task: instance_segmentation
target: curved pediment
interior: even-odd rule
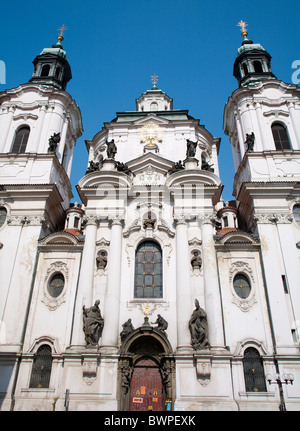
[[[100,171],[95,171],[85,175],[79,182],[78,185],[80,188],[91,187],[93,188],[99,186],[123,187],[131,187],[131,180],[127,174],[118,171],[104,170],[98,170]]]
[[[61,232],[56,232],[49,235],[42,239],[40,245],[44,246],[47,245],[78,245],[79,241],[79,240],[78,236],[66,231],[59,231]]]
[[[234,228],[234,229],[230,230],[226,232],[222,235],[221,231],[219,231],[218,235],[220,235],[220,238],[216,239],[216,243],[221,245],[259,245],[259,240],[255,238],[252,234]]]
[[[170,175],[166,183],[166,185],[170,187],[186,185],[214,185],[218,186],[222,184],[220,178],[213,173],[205,170],[197,169],[193,169],[191,170],[181,170]]]

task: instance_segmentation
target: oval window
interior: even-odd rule
[[[295,222],[300,226],[300,204],[296,204],[295,206],[294,204],[293,210],[293,214]]]
[[[48,284],[48,291],[51,296],[55,298],[59,296],[61,294],[64,287],[65,283],[64,277],[62,273],[55,273],[51,278]]]
[[[0,209],[0,229],[3,226],[6,220],[7,215],[7,211],[6,208],[2,207]]]
[[[248,278],[243,274],[237,274],[234,278],[233,284],[234,288],[235,291],[240,298],[244,299],[248,297],[249,295],[251,290],[251,286]]]

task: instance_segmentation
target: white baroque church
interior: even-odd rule
[[[153,82],[153,87],[136,99],[136,111],[120,112],[86,143],[89,159],[86,173],[76,187],[82,203],[70,204],[72,197],[70,174],[76,140],[83,134],[80,108],[65,89],[72,73],[59,35],[57,43],[41,52],[34,60],[34,72],[29,82],[0,93],[0,274],[0,410],[47,410],[157,411],[238,410],[300,410],[300,261],[300,88],[277,79],[271,69],[271,57],[261,45],[249,40],[246,30],[233,67],[238,86],[225,104],[223,127],[230,140],[235,170],[233,193],[235,200],[224,203],[218,164],[220,141],[185,110],[174,110],[172,99]]]

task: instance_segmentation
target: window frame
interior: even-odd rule
[[[275,147],[276,150],[278,151],[291,150],[292,148],[291,142],[290,139],[288,132],[287,126],[280,122],[277,121],[273,122],[271,126],[271,130]],[[284,131],[286,139],[287,140],[283,140],[282,137],[278,131],[278,133],[277,139],[275,136],[276,129],[274,128],[280,128],[280,130]],[[288,143],[289,147],[287,149],[286,144],[282,145],[284,144],[282,143]]]
[[[29,384],[29,388],[36,389],[49,389],[52,369],[53,359],[52,349],[50,345],[44,342],[37,350],[35,354],[33,359],[31,371]],[[41,350],[45,350],[49,353],[43,355]]]
[[[134,275],[134,285],[133,298],[136,300],[140,300],[151,299],[158,300],[163,298],[163,253],[160,244],[156,241],[150,239],[146,239],[139,243],[137,247],[135,252]],[[150,254],[143,261],[139,261],[139,253],[148,253],[153,253],[153,259],[155,253],[159,253],[160,257],[158,261],[153,260],[153,261],[148,260],[151,256]],[[142,248],[152,244],[153,250],[151,251],[146,249],[142,250]],[[151,276],[152,278],[152,286],[150,287],[149,281]],[[148,292],[152,287],[152,293],[145,293],[147,288]],[[160,283],[157,285],[156,283],[159,278]],[[158,269],[158,272],[155,272],[155,269]],[[158,264],[158,268],[154,267]],[[143,295],[139,294],[143,292]],[[152,265],[152,268],[149,267]]]
[[[244,350],[243,359],[243,372],[246,392],[249,393],[267,392],[266,380],[264,366],[262,358],[260,353],[254,346],[249,346]]]
[[[26,150],[30,134],[30,130],[31,131],[29,126],[25,124],[25,125],[20,126],[16,131],[13,143],[11,149],[11,153],[23,154],[26,153]],[[26,135],[21,136],[22,131],[22,130],[26,130],[27,131]],[[19,138],[20,135],[21,137]],[[19,140],[20,142],[17,141]]]

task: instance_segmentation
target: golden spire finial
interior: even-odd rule
[[[249,25],[247,23],[241,20],[241,21],[236,25],[240,27],[241,31],[241,36],[245,38],[249,35],[248,34],[246,27]]]
[[[59,35],[57,36],[57,40],[60,42],[62,42],[64,39],[63,35],[66,30],[68,30],[68,29],[64,24],[59,28],[56,30],[60,31]]]

